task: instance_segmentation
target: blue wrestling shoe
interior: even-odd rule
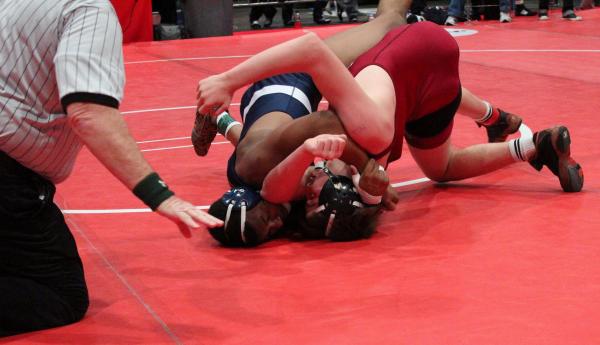
[[[213,121],[212,116],[199,113],[200,112],[196,111],[196,116],[193,131],[192,129],[191,137],[192,143],[195,151],[198,156],[204,156],[207,154],[212,142],[217,134],[217,125]]]
[[[566,192],[579,192],[582,188],[584,181],[584,176],[581,166],[570,156],[570,145],[571,141],[569,132],[567,128],[563,126],[558,126],[553,128],[537,132],[533,135],[533,140],[536,149],[536,153],[529,162],[536,170],[540,171],[544,165],[550,169],[559,179],[562,189]]]

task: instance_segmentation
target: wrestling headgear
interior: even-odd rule
[[[210,234],[218,241],[224,245],[229,246],[254,246],[260,243],[256,232],[246,226],[246,216],[247,212],[256,206],[261,200],[259,193],[251,189],[240,187],[235,187],[226,192],[222,197],[211,205],[208,211],[210,214],[224,221],[224,227],[213,228],[209,229]]]
[[[359,194],[351,178],[339,175],[334,175],[326,166],[326,161],[321,161],[315,164],[315,170],[322,170],[328,176],[328,180],[324,185],[319,195],[318,207],[310,213],[319,213],[325,216],[327,220],[325,232],[325,237],[330,237],[330,232],[336,216],[349,216],[353,214],[355,210],[364,207]]]

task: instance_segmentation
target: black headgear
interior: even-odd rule
[[[336,215],[349,216],[358,208],[363,208],[364,206],[351,178],[340,175],[334,175],[326,166],[326,161],[320,161],[315,166],[315,170],[321,170],[328,176],[328,180],[324,185],[319,195],[318,207],[312,212],[324,214],[328,219],[327,224],[324,235],[328,237]]]
[[[224,221],[224,227],[213,228],[209,229],[210,234],[217,240],[224,245],[231,246],[253,246],[258,244],[257,233],[250,231],[246,228],[246,213],[257,205],[261,200],[260,194],[251,189],[240,187],[235,187],[226,192],[222,197],[211,205],[209,209],[210,214]]]

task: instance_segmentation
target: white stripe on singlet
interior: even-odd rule
[[[242,113],[242,120],[245,121],[246,116],[249,111],[259,98],[266,95],[278,93],[288,95],[292,97],[304,105],[308,113],[313,111],[310,101],[306,95],[303,91],[295,87],[286,85],[269,85],[257,91],[253,94],[249,103],[244,109]]]
[[[124,83],[124,72],[121,43],[122,39],[121,29],[114,10],[108,0],[0,0],[0,149],[24,165],[55,182],[63,181],[71,171],[77,154],[81,147],[81,143],[68,124],[60,99],[66,95],[74,93],[86,93],[107,96],[118,101],[122,99]]]

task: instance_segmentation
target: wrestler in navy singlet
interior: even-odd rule
[[[404,135],[410,145],[419,148],[435,148],[447,140],[451,132],[454,115],[460,103],[461,91],[458,69],[459,51],[456,41],[446,30],[430,22],[420,22],[413,24],[399,27],[391,31],[374,47],[358,58],[349,69],[354,76],[369,65],[376,65],[384,69],[393,81],[396,98],[395,123],[395,134],[392,144],[382,155],[390,151],[388,162],[396,160],[401,156]]]
[[[243,127],[240,138],[240,142],[242,141],[250,127],[260,118],[265,115],[274,112],[282,112],[287,114],[293,119],[307,115],[317,110],[318,105],[322,97],[315,85],[312,79],[308,74],[300,73],[293,73],[274,76],[255,83],[248,88],[243,95],[240,107],[240,111],[243,122]],[[249,187],[256,189],[256,186],[249,186],[235,173],[236,154],[235,150],[228,161],[227,171],[227,175],[229,182],[232,186]]]

